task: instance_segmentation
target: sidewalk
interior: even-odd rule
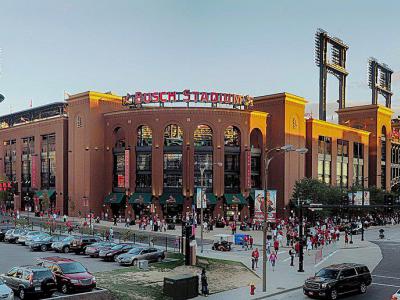
[[[262,256],[255,272],[260,278],[256,283],[256,292],[254,296],[250,296],[250,292],[249,283],[242,283],[246,286],[237,289],[210,295],[208,299],[222,300],[235,299],[260,299],[269,298],[273,299],[273,296],[278,294],[296,289],[301,288],[306,278],[313,276],[319,269],[332,264],[348,262],[359,263],[367,265],[371,271],[376,267],[382,258],[381,252],[378,246],[370,242],[360,240],[360,236],[353,237],[354,244],[345,247],[343,239],[335,245],[331,245],[324,247],[322,260],[315,263],[315,249],[311,252],[310,257],[305,251],[304,260],[304,273],[298,272],[298,258],[295,258],[295,267],[290,267],[290,259],[287,248],[278,252],[278,259],[274,273],[270,264],[267,264],[267,293],[262,293]],[[251,270],[251,251],[235,252],[220,252],[205,250],[202,256],[240,261]],[[202,299],[206,297],[199,296],[198,299]]]

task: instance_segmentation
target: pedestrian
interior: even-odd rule
[[[274,272],[275,268],[275,267],[277,259],[277,255],[273,250],[269,258],[269,259],[271,263],[272,269]]]
[[[252,270],[254,270],[258,267],[259,253],[258,249],[257,247],[254,251],[253,249],[252,256]]]
[[[289,255],[291,259],[291,261],[290,266],[294,266],[295,249],[294,251],[293,246],[289,251]]]
[[[253,249],[253,244],[254,240],[252,236],[250,236],[249,239],[250,249]]]
[[[203,267],[201,275],[201,292],[206,298],[209,294],[208,285],[206,273],[205,269]]]
[[[270,240],[268,240],[266,246],[266,252],[268,256],[271,252],[271,244]]]
[[[246,234],[243,240],[243,245],[246,251],[247,249],[248,251],[249,236],[247,235]]]
[[[310,254],[311,249],[312,251],[312,244],[311,239],[308,239],[307,242],[307,250],[309,256]]]
[[[113,229],[111,226],[109,230],[109,235],[110,241],[113,241]]]
[[[114,214],[113,221],[114,226],[117,226],[117,216],[115,215]]]
[[[349,241],[348,240],[348,235],[346,231],[345,236],[345,246],[347,246]]]
[[[279,249],[279,242],[277,238],[274,239],[274,244],[273,244],[275,252],[277,253]]]

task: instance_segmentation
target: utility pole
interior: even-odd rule
[[[304,272],[303,263],[304,259],[303,244],[303,211],[302,202],[299,198],[298,200],[299,214],[299,246],[300,244],[299,253],[299,267],[298,272]]]

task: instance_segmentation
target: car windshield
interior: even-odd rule
[[[111,250],[119,250],[126,246],[127,245],[118,244],[120,245],[116,245],[111,248]]]
[[[336,279],[338,275],[339,271],[338,270],[328,269],[321,269],[317,274],[316,272],[316,276],[319,277],[331,279]]]
[[[42,234],[40,235],[35,236],[34,235],[33,240],[39,240],[44,239],[51,236],[47,235],[48,234]]]
[[[132,254],[138,254],[144,249],[140,248],[134,248],[132,249],[127,253]]]
[[[63,239],[64,242],[68,242],[72,241],[75,237],[73,236],[69,236]]]
[[[41,233],[38,231],[33,231],[35,232],[31,232],[27,233],[28,236],[37,235]]]
[[[66,274],[83,273],[87,272],[83,265],[78,262],[74,262],[72,263],[64,263],[59,265],[63,273]]]

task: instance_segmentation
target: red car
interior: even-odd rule
[[[48,257],[39,259],[39,265],[49,268],[56,276],[57,284],[58,289],[63,293],[66,294],[70,292],[81,291],[89,291],[93,290],[96,286],[96,280],[94,276],[80,263],[71,259],[59,257]]]

